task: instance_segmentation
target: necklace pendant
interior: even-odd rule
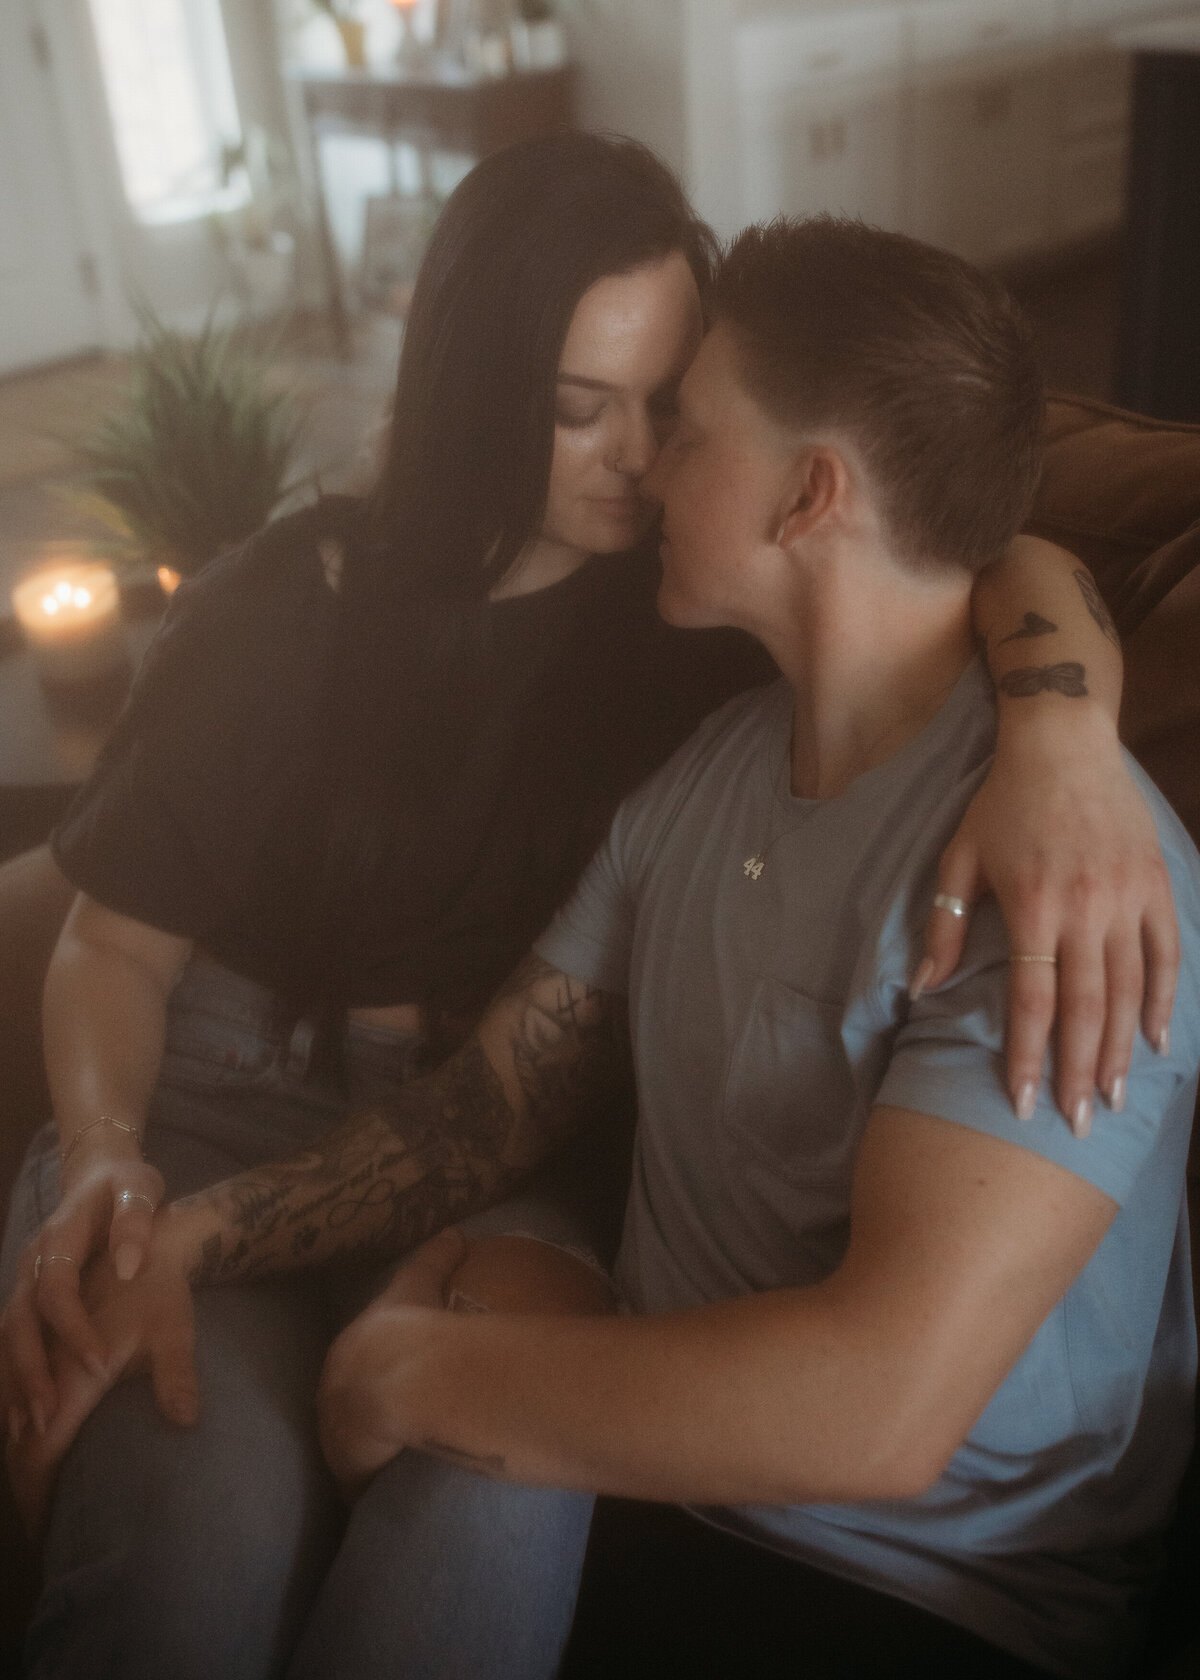
[[[743,872],[745,876],[754,881],[759,879],[765,866],[765,859],[763,855],[757,854],[746,859],[743,864]]]

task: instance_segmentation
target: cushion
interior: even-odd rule
[[[1200,562],[1200,426],[1161,422],[1088,399],[1052,395],[1048,404],[1046,466],[1028,528],[1079,555],[1092,571],[1123,639],[1130,637],[1149,615]]]
[[[1046,467],[1028,528],[1077,554],[1092,571],[1123,638],[1126,665],[1121,734],[1200,843],[1200,551],[1200,426],[1161,422],[1088,399],[1052,395],[1048,405]]]

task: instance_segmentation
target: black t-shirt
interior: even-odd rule
[[[99,764],[53,837],[54,855],[73,883],[102,904],[166,931],[191,938],[218,960],[305,1005],[318,1001],[364,1007],[414,1001],[452,1010],[481,1008],[569,892],[624,794],[667,757],[711,708],[775,671],[760,648],[738,633],[671,631],[656,616],[657,562],[644,553],[597,558],[555,587],[473,609],[472,633],[452,643],[438,669],[437,702],[389,732],[397,744],[418,730],[420,754],[382,752],[357,783],[355,868],[348,875],[331,867],[329,790],[360,742],[330,738],[337,681],[339,595],[328,583],[318,544],[323,534],[354,528],[347,507],[324,504],[279,522],[178,590]],[[425,767],[418,798],[406,796],[416,759]],[[389,703],[385,671],[377,704]]]

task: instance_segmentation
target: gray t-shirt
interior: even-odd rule
[[[574,896],[536,946],[543,959],[585,982],[628,995],[639,1091],[639,1136],[617,1277],[633,1310],[654,1313],[826,1278],[845,1254],[854,1159],[871,1106],[880,1101],[939,1116],[1047,1156],[1105,1191],[1121,1208],[1092,1260],[1043,1325],[935,1486],[919,1499],[821,1507],[743,1507],[704,1514],[752,1538],[923,1606],[1052,1671],[1090,1679],[1118,1671],[1126,1655],[1129,1603],[1157,1562],[1155,1545],[1188,1454],[1195,1353],[1184,1202],[1185,1160],[1200,1057],[1200,857],[1164,800],[1133,766],[1154,812],[1175,892],[1185,951],[1168,1058],[1138,1042],[1123,1115],[1099,1107],[1090,1140],[1074,1139],[1044,1084],[1033,1121],[1016,1121],[1003,1086],[1002,1041],[1009,954],[1001,917],[990,902],[976,910],[958,974],[913,1006],[907,999],[940,854],[984,774],[994,741],[995,711],[984,667],[973,661],[935,718],[898,753],[826,802],[793,797],[787,778],[792,695],[784,682],[736,699],[707,721],[666,766],[625,802]],[[743,869],[752,856],[765,860],[757,880]]]

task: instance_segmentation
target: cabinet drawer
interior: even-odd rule
[[[814,17],[764,18],[739,24],[735,36],[735,73],[740,96],[753,98],[802,90],[843,79],[891,71],[898,74],[902,63],[903,23],[895,8],[870,7],[842,13]]]
[[[967,4],[954,4],[947,0],[927,0],[911,9],[909,20],[912,55],[916,66],[935,65],[950,60],[969,59],[975,61],[995,55],[1023,54],[1048,42],[1054,34],[1054,8],[1042,0],[976,0]]]

